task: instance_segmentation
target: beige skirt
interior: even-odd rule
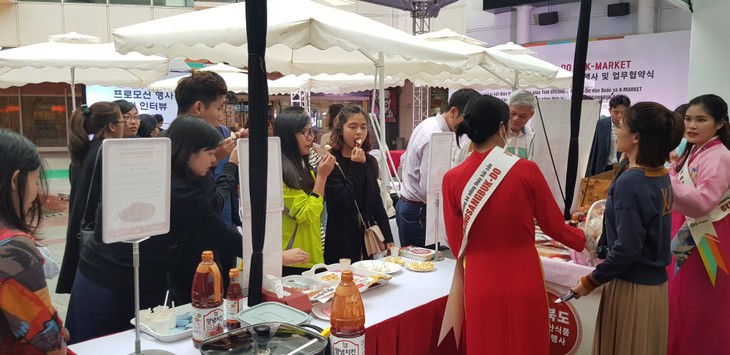
[[[612,355],[616,354],[625,355],[665,355],[667,351],[668,319],[668,289],[667,282],[656,286],[638,284],[618,279],[616,279],[605,285],[601,299],[597,317],[593,349],[593,355]]]

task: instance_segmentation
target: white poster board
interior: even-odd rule
[[[268,137],[267,198],[265,240],[263,251],[263,276],[270,275],[281,277],[282,267],[282,213],[284,209],[282,169],[280,141],[279,137]],[[251,203],[249,185],[250,178],[249,169],[250,164],[249,153],[250,149],[249,138],[238,140],[239,167],[240,187],[242,208],[241,212],[243,237],[243,253],[244,271],[242,275],[242,287],[247,288],[249,283],[252,248],[251,211]]]
[[[171,165],[171,141],[167,138],[129,138],[125,139],[105,139],[102,145],[102,207],[102,239],[106,244],[139,239],[168,233],[170,225]]]
[[[589,42],[585,70],[585,78],[596,82],[592,88],[585,87],[584,94],[598,100],[603,100],[603,114],[608,115],[608,98],[612,95],[624,94],[634,103],[642,101],[654,101],[662,104],[672,110],[679,105],[688,101],[690,30],[595,39]],[[575,42],[560,42],[528,45],[529,50],[536,52],[534,56],[572,72]],[[525,88],[541,99],[570,99],[570,90],[552,89],[535,89]],[[486,90],[481,92],[507,100],[512,90]]]
[[[454,134],[450,132],[444,133],[435,133],[431,136],[429,158],[429,168],[427,189],[426,232],[425,245],[429,245],[445,241],[446,237],[444,221],[442,190],[442,182],[444,174],[451,168],[452,153],[452,149],[454,142]]]
[[[177,116],[178,107],[173,92],[168,91],[152,92],[145,88],[136,88],[110,87],[95,85],[88,85],[86,88],[86,101],[88,105],[101,101],[113,101],[123,99],[132,103],[136,106],[140,114],[160,114],[164,117],[163,129],[166,129]]]
[[[529,122],[535,133],[533,159],[538,165],[547,181],[559,207],[563,210],[564,204],[560,189],[565,189],[567,165],[570,140],[570,108],[571,102],[567,100],[539,100],[540,111],[536,110],[535,115]],[[593,100],[584,100],[582,105],[580,127],[578,142],[578,168],[576,172],[576,185],[574,189],[574,195],[572,208],[576,208],[580,187],[580,182],[585,173],[589,158],[593,138],[597,121],[599,117],[600,105],[599,101]],[[553,159],[557,170],[557,177],[553,167]],[[541,111],[543,120],[539,116]],[[550,154],[552,150],[552,161]]]

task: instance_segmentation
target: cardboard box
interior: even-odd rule
[[[578,207],[584,207],[589,208],[594,202],[602,199],[606,199],[608,195],[608,191],[614,176],[614,171],[609,171],[592,176],[588,178],[583,178],[581,182],[578,203]]]

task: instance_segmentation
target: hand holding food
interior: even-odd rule
[[[355,146],[352,150],[351,157],[351,161],[354,162],[361,163],[365,163],[366,161],[365,151],[361,148],[360,147],[362,143],[362,139],[357,139],[355,142]]]
[[[317,167],[317,174],[318,178],[321,177],[327,177],[332,171],[336,162],[336,158],[331,154],[327,153],[320,162]]]
[[[215,153],[215,156],[217,160],[221,160],[227,156],[229,156],[234,149],[236,145],[235,140],[229,137],[224,140],[222,144],[218,147]]]

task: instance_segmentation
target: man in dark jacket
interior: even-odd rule
[[[602,117],[598,120],[591,149],[589,161],[586,176],[592,176],[607,171],[612,170],[614,165],[619,161],[621,153],[616,150],[616,130],[631,104],[629,97],[622,95],[616,95],[611,98],[609,102],[610,117]]]

